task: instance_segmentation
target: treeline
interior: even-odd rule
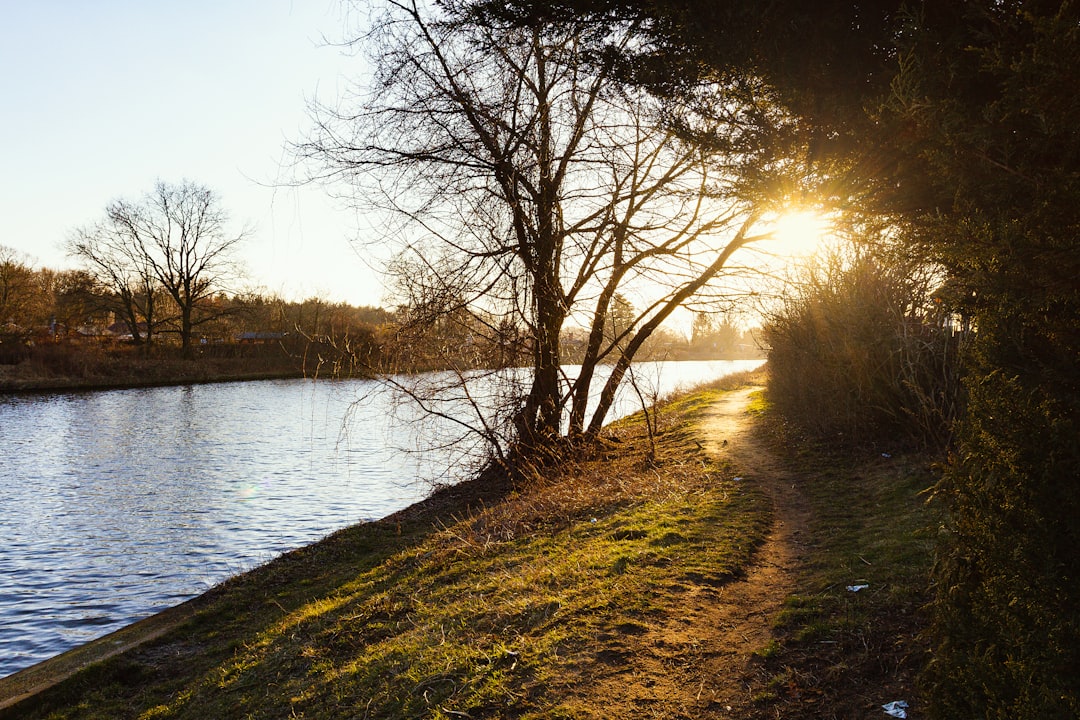
[[[183,353],[179,310],[160,287],[153,298],[132,297],[132,306],[156,308],[150,322],[137,308],[130,319],[117,309],[125,302],[87,270],[38,269],[14,250],[0,246],[0,367],[27,363],[40,365],[38,375],[92,376],[106,353],[119,376],[125,363],[129,369],[143,368],[148,357],[160,364],[163,358],[190,355],[190,360],[209,362],[233,361],[232,376],[245,368],[310,375],[353,376],[377,373],[503,367],[527,364],[532,342],[523,329],[496,322],[479,310],[467,307],[433,322],[419,322],[416,308],[388,309],[329,301],[315,297],[296,302],[257,292],[209,294],[192,307],[192,352]],[[743,330],[729,318],[702,313],[695,317],[692,337],[661,329],[642,352],[643,358],[667,360],[741,359],[761,356],[756,330]],[[572,327],[564,332],[564,360],[572,365],[584,347],[584,331]]]
[[[179,314],[167,295],[159,290],[154,302],[158,311],[152,325],[138,314],[133,323],[115,310],[119,299],[86,271],[37,268],[11,250],[0,246],[0,368],[8,368],[3,379],[12,387],[54,386],[61,380],[125,384],[129,381],[169,382],[190,379],[194,371],[201,380],[252,374],[363,375],[389,367],[396,313],[381,308],[329,301],[315,297],[296,302],[255,292],[210,294],[192,308],[195,330],[189,350],[182,345]],[[187,365],[174,362],[185,358]]]
[[[662,328],[654,332],[642,346],[638,356],[642,360],[668,360],[673,361],[750,359],[764,357],[760,327],[746,329],[727,316],[704,312],[695,313],[689,338],[682,333]],[[579,364],[583,357],[589,334],[584,329],[571,327],[563,332],[561,341],[562,361],[566,364]]]
[[[475,304],[456,299],[448,303],[453,309],[440,308],[436,311],[424,304],[416,303],[396,309],[383,337],[384,356],[389,368],[399,372],[417,372],[446,369],[463,370],[529,366],[533,359],[535,341],[524,323],[516,323],[499,314],[487,312]],[[734,318],[722,313],[696,312],[690,336],[661,326],[642,345],[636,357],[644,361],[726,360],[762,358],[765,352],[758,327],[744,329]],[[616,350],[626,344],[639,317],[639,310],[621,294],[617,294],[602,333],[602,344]],[[582,364],[586,359],[590,328],[568,323],[559,333],[560,363],[567,365]]]
[[[158,290],[156,301],[161,309],[151,328],[140,314],[134,327],[114,310],[118,301],[109,289],[102,287],[87,271],[34,268],[14,251],[0,245],[0,342],[28,347],[46,342],[124,342],[138,346],[179,344],[178,316],[165,295]],[[393,322],[394,313],[377,307],[351,305],[315,297],[301,301],[288,301],[278,297],[254,292],[229,294],[221,291],[196,306],[197,327],[196,342],[200,345],[231,343],[262,344],[269,340],[297,334],[310,338],[341,339],[348,337],[374,337],[380,327]]]

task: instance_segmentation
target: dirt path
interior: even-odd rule
[[[747,388],[727,395],[713,407],[701,430],[708,452],[731,460],[746,482],[754,482],[772,498],[775,521],[770,534],[745,578],[723,587],[721,600],[710,607],[704,621],[717,630],[711,639],[721,651],[713,660],[714,672],[729,679],[717,686],[717,704],[732,708],[730,715],[742,717],[748,715],[750,702],[744,683],[752,654],[767,644],[771,638],[770,628],[785,599],[794,588],[794,573],[804,560],[810,510],[790,475],[783,470],[769,449],[749,430],[746,410],[751,394],[761,388]]]
[[[771,497],[774,509],[773,528],[745,576],[717,587],[702,585],[687,588],[672,600],[669,615],[632,641],[635,650],[627,664],[611,670],[594,690],[599,697],[609,697],[620,712],[632,709],[634,718],[757,718],[761,711],[753,701],[759,664],[754,655],[770,642],[772,623],[794,585],[795,571],[804,556],[802,541],[806,537],[810,511],[790,477],[750,429],[746,409],[755,387],[727,394],[711,408],[699,431],[707,452],[730,462],[745,482],[756,484]]]

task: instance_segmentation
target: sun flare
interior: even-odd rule
[[[778,243],[777,251],[782,254],[803,256],[810,255],[817,251],[831,234],[831,223],[827,217],[818,212],[810,210],[792,210],[779,215],[773,223],[773,235]]]

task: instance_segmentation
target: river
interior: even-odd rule
[[[410,425],[395,421],[394,401],[372,381],[284,380],[0,397],[0,661],[0,678],[192,597],[227,578],[351,524],[385,516],[424,497],[431,487],[421,478],[445,472],[457,460],[446,454],[407,451],[422,445]],[[661,394],[760,365],[761,360],[643,364],[638,375],[652,379]],[[626,393],[614,416],[633,412],[639,405],[633,393]]]

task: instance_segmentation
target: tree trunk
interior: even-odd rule
[[[188,305],[181,306],[181,340],[182,352],[185,357],[192,357],[194,354],[192,346],[192,308]]]
[[[561,294],[556,279],[551,272],[544,272],[536,286],[536,335],[534,345],[534,373],[531,389],[519,418],[518,429],[519,440],[527,446],[535,446],[542,444],[559,435],[562,409],[559,375],[560,361],[560,335],[565,314],[562,308]]]
[[[606,287],[598,299],[593,323],[577,380],[575,381],[568,433],[571,437],[582,434],[584,428],[584,423],[591,385],[603,340],[603,327],[614,292],[615,285],[613,281]]]

